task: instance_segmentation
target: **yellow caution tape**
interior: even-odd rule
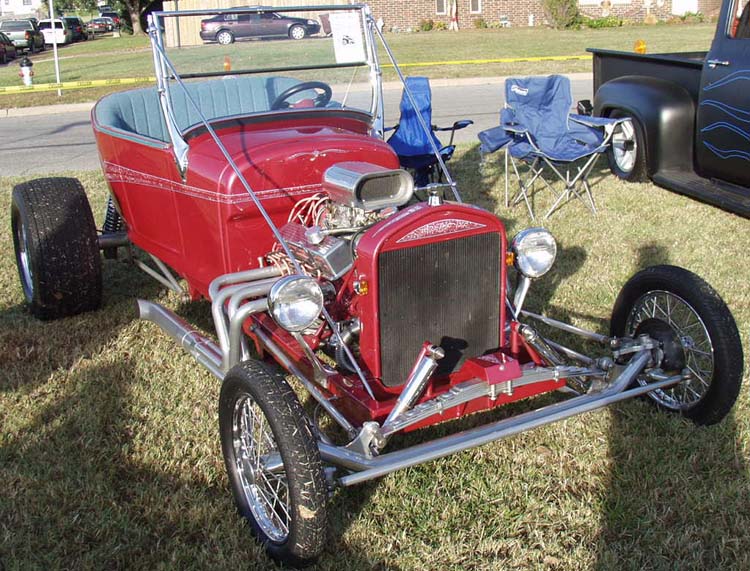
[[[0,95],[5,94],[31,92],[39,92],[72,89],[81,89],[106,86],[121,85],[128,85],[155,82],[155,77],[141,77],[137,78],[127,78],[68,82],[37,84],[30,86],[14,86],[0,87]],[[503,63],[537,62],[554,61],[579,60],[590,60],[592,55],[547,56],[516,58],[502,58],[471,60],[457,60],[426,62],[405,63],[399,64],[399,67],[424,67],[488,64]],[[392,64],[385,64],[381,67],[393,67]]]
[[[456,65],[472,65],[481,64],[504,63],[533,62],[555,61],[576,60],[590,60],[592,56],[589,54],[584,55],[552,56],[527,57],[521,58],[503,58],[472,60],[456,60],[428,62],[404,63],[400,63],[398,67],[424,67]],[[392,64],[385,64],[381,67],[393,67]]]
[[[143,83],[150,83],[155,81],[156,77],[142,77],[138,78],[127,78],[70,82],[54,83],[37,84],[30,86],[14,86],[0,87],[0,94],[53,91],[60,89],[78,89],[117,85],[129,85]]]

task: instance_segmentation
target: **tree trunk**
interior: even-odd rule
[[[133,11],[129,11],[133,33],[135,35],[143,35],[144,31],[141,25],[140,16],[139,10],[137,9]]]

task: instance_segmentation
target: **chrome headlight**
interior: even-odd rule
[[[292,275],[281,278],[273,284],[268,296],[268,303],[271,314],[275,321],[284,329],[291,332],[299,332],[313,324],[320,314],[323,308],[323,293],[317,281],[310,277],[298,275]]]
[[[530,278],[539,278],[550,270],[555,260],[557,251],[556,241],[550,232],[543,228],[528,228],[518,233],[511,242],[511,250],[514,254],[514,263],[517,270],[523,275]]]

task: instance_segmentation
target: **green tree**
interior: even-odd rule
[[[577,0],[543,0],[542,4],[546,19],[555,29],[563,29],[574,25],[578,20],[579,15],[578,10],[578,4]]]
[[[134,34],[143,34],[144,30],[141,21],[142,16],[144,15],[146,11],[156,0],[121,0],[121,4],[123,8],[128,14],[133,33]]]

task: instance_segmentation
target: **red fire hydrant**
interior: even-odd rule
[[[32,71],[33,64],[29,58],[26,55],[19,63],[20,68],[19,75],[22,78],[24,86],[33,86],[32,78],[34,74],[33,69]]]

